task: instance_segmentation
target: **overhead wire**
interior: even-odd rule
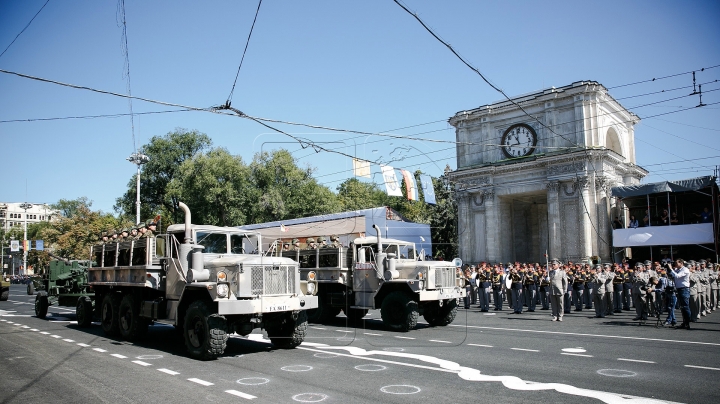
[[[126,90],[128,95],[132,96],[131,87],[129,52],[127,36],[127,32],[125,8],[125,0],[118,0],[117,16],[120,20],[118,23],[122,31],[121,36],[121,48],[124,58],[124,65],[123,74],[126,79]],[[132,101],[132,97],[129,97],[128,101],[131,123],[131,130],[133,146],[133,152],[137,152],[136,142],[134,130],[134,118]]]
[[[34,20],[36,18],[49,2],[51,0],[46,0],[46,1],[43,5],[32,18],[25,26],[15,37],[8,46],[4,49],[2,53],[0,53],[0,57],[2,57],[7,51],[15,42],[25,31],[31,24]]]
[[[226,102],[226,105],[230,106],[235,88],[244,59],[248,48],[253,31],[259,12],[263,0],[259,0],[255,15],[247,38],[243,53],[241,58],[233,85]]]
[[[123,117],[131,115],[144,115],[159,114],[179,112],[187,112],[192,110],[184,109],[178,110],[152,111],[144,112],[124,113],[95,115],[75,116],[40,118],[17,119],[7,120],[0,120],[0,123],[23,122],[50,121],[60,120],[79,119],[109,118],[116,118]]]
[[[700,69],[683,72],[660,77],[630,83],[608,87],[608,89],[611,89],[624,87],[656,81],[692,73],[698,71],[703,71],[712,69],[720,67],[720,64],[712,66],[700,68]]]

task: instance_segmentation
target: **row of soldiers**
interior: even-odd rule
[[[342,246],[339,236],[333,234],[330,238],[330,243],[328,243],[328,239],[322,236],[316,238],[310,237],[306,239],[306,243],[305,250],[309,250],[321,248],[337,248]],[[291,242],[287,240],[281,243],[279,242],[277,243],[282,245],[282,251],[296,251],[303,250],[300,240],[298,238],[294,238]]]
[[[136,240],[153,237],[157,229],[157,222],[153,219],[149,219],[145,222],[129,228],[125,228],[118,230],[103,231],[99,236],[98,243],[103,244],[116,243],[126,241]]]
[[[576,312],[585,309],[595,310],[595,316],[599,318],[634,309],[636,314],[635,320],[647,319],[649,305],[659,303],[656,307],[661,311],[675,305],[673,285],[669,268],[658,262],[637,262],[633,270],[628,264],[613,264],[595,265],[566,263],[558,266],[567,275],[563,293],[563,313],[570,313],[574,305]],[[543,310],[549,310],[550,278],[547,267],[536,264],[508,264],[506,268],[501,264],[490,265],[483,263],[477,266],[468,266],[463,274],[468,295],[465,301],[466,308],[478,301],[482,312],[489,312],[491,299],[494,303],[494,311],[500,311],[506,299],[515,314],[522,314],[524,305],[531,313],[539,303]],[[708,260],[686,262],[690,272],[691,316],[693,321],[720,307],[720,265],[714,265]],[[675,325],[675,317],[667,319],[668,324]]]

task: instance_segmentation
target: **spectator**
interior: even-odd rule
[[[670,223],[672,225],[679,225],[680,223],[679,218],[678,220],[677,212],[673,212],[671,216]]]
[[[651,225],[649,210],[646,210],[645,215],[643,219],[643,227],[650,227]]]
[[[629,223],[628,228],[637,228],[639,227],[639,223],[637,219],[636,219],[634,215],[632,215],[631,214]]]
[[[671,268],[670,273],[674,281],[677,298],[679,301],[683,319],[683,323],[678,328],[690,329],[690,319],[691,315],[690,310],[690,271],[684,265],[684,261],[678,258],[675,262],[674,268]]]
[[[701,213],[699,214],[693,214],[700,219],[700,223],[710,223],[713,221],[712,212],[710,212],[708,207],[705,207]]]
[[[624,227],[621,222],[619,217],[616,217],[612,224],[613,229],[621,229]]]
[[[667,209],[664,209],[662,214],[659,219],[659,224],[664,226],[669,225],[670,221],[670,219],[669,214]]]

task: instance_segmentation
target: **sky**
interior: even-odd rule
[[[600,81],[621,104],[642,119],[635,129],[637,163],[651,172],[644,183],[711,175],[720,159],[720,1],[444,1],[405,0],[404,4],[510,97],[581,80]],[[352,1],[264,1],[261,6],[234,92],[232,106],[252,116],[372,133],[390,133],[410,137],[406,139],[323,130],[273,123],[277,128],[326,148],[368,160],[439,176],[446,165],[456,169],[456,153],[453,144],[431,142],[426,139],[455,141],[455,132],[446,121],[456,112],[498,101],[503,98],[391,0]],[[300,165],[313,167],[315,179],[332,190],[352,175],[352,160],[342,155],[304,148],[290,137],[275,133],[251,120],[199,111],[135,115],[134,126],[129,116],[47,120],[34,119],[124,114],[131,112],[128,99],[40,82],[0,72],[0,202],[54,203],[60,199],[90,198],[93,208],[113,213],[113,204],[125,191],[137,167],[125,159],[151,138],[182,128],[207,133],[214,143],[250,163],[255,153],[282,148],[290,150]],[[258,5],[257,1],[124,1],[131,91],[134,96],[202,109],[226,103]],[[50,1],[11,46],[6,49],[47,0],[0,0],[0,69],[122,94],[128,93],[118,1]],[[131,109],[136,113],[179,109],[135,100]],[[689,96],[693,70],[702,86],[704,107],[680,111],[700,104],[698,95]],[[373,182],[382,183],[378,165],[373,165]]]

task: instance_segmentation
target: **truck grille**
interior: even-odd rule
[[[297,266],[251,266],[251,291],[252,295],[295,294],[295,283],[297,270]]]
[[[435,288],[446,288],[455,286],[455,268],[435,268]]]

